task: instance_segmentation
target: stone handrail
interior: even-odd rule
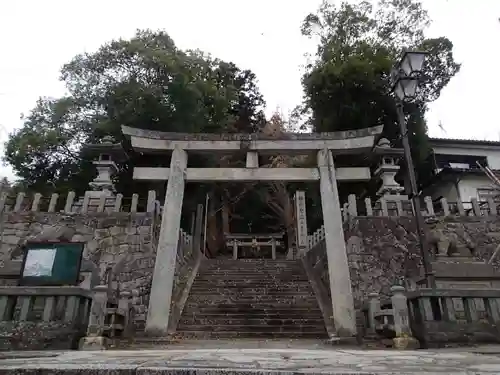
[[[87,191],[84,196],[77,199],[75,192],[71,191],[63,198],[59,194],[55,193],[49,197],[45,197],[38,193],[28,196],[23,191],[14,196],[10,196],[6,193],[0,194],[0,213],[5,212],[46,212],[51,213],[55,212],[72,213],[116,212],[128,212],[132,213],[141,212],[157,212],[161,209],[157,200],[155,191],[148,191],[147,202],[144,198],[142,205],[138,194],[133,194],[131,198],[124,198],[123,194],[96,195],[96,191]]]
[[[48,322],[59,320],[77,325],[85,325],[92,295],[89,291],[79,287],[36,287],[20,286],[18,287],[0,287],[0,315],[1,321],[41,321]],[[43,300],[43,306],[40,312],[40,316],[36,316],[35,302],[38,302]],[[63,305],[61,309],[63,316],[58,316],[57,305],[62,298],[63,300]],[[19,310],[19,315],[16,314],[16,310]]]
[[[180,231],[179,236],[178,255],[180,252],[181,256],[188,248],[190,251],[193,244],[193,241],[192,236],[187,233],[181,228]]]
[[[363,308],[367,323],[367,336],[372,337],[377,334],[387,338],[398,337],[416,337],[422,347],[437,346],[448,344],[479,343],[500,343],[500,333],[497,328],[500,323],[500,289],[421,289],[405,292],[404,287],[393,287],[391,301],[382,303],[377,293],[370,294],[368,304]]]
[[[409,317],[407,298],[405,294],[405,288],[401,286],[393,286],[391,289],[391,297],[387,300],[381,300],[379,293],[371,293],[367,304],[363,310],[367,326],[366,336],[370,338],[379,335],[385,338],[393,339],[393,346],[401,349],[418,346],[412,335]]]
[[[326,244],[324,238],[324,230],[322,226],[319,231],[315,232],[322,234],[322,237],[313,236],[313,246],[304,255],[301,259],[319,304],[325,323],[328,332],[330,336],[334,336],[335,332],[332,318],[333,314],[329,275],[328,270],[328,264],[326,250]]]
[[[419,289],[407,293],[412,321],[412,325],[415,336],[426,346],[442,345],[447,342],[466,343],[479,343],[500,342],[500,333],[497,328],[500,323],[500,289],[479,290],[429,289]]]
[[[344,223],[350,219],[359,216],[413,216],[413,204],[407,199],[387,199],[382,197],[375,202],[372,202],[371,198],[365,198],[361,203],[354,194],[348,196],[348,202],[345,203],[342,210]],[[481,202],[472,197],[471,202],[464,202],[460,201],[454,202],[448,202],[446,198],[441,198],[438,202],[434,202],[431,197],[427,196],[424,199],[422,216],[449,216],[453,215],[460,216],[496,216],[499,212],[499,206],[492,198],[485,202]]]
[[[181,316],[185,304],[189,295],[189,292],[196,276],[200,265],[204,257],[202,254],[202,242],[201,242],[203,226],[203,205],[199,204],[197,210],[195,217],[195,226],[193,235],[189,235],[181,229],[177,250],[175,270],[174,271],[174,284],[172,290],[171,307],[168,325],[168,333],[174,333]]]
[[[308,249],[311,249],[321,242],[324,241],[325,237],[325,229],[323,224],[321,227],[312,234],[308,236]]]

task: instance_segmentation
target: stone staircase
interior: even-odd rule
[[[322,314],[311,286],[300,261],[278,260],[244,260],[210,259],[204,261],[194,282],[177,328],[177,337],[190,339],[235,338],[328,338]]]

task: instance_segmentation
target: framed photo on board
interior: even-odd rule
[[[33,243],[35,242],[26,244],[25,249],[20,278],[20,285],[43,286],[73,286],[78,284],[79,275],[84,247],[84,243],[68,243],[55,242]]]

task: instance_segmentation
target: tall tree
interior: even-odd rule
[[[242,70],[233,64],[212,58],[199,51],[181,51],[165,32],[137,31],[131,40],[115,40],[104,45],[94,53],[78,55],[62,68],[61,78],[67,86],[68,96],[61,98],[42,98],[24,120],[23,126],[12,134],[6,145],[4,160],[11,165],[26,187],[41,192],[72,189],[81,193],[86,189],[94,173],[91,164],[82,157],[81,144],[98,141],[105,135],[113,135],[117,140],[121,140],[120,125],[165,131],[198,132],[251,132],[266,124],[263,112],[264,100],[257,87],[255,74],[247,70]],[[120,190],[126,194],[139,191],[142,186],[134,185],[131,176],[131,165],[151,164],[162,165],[168,162],[160,158],[131,154],[131,159],[122,165],[118,181]],[[214,159],[201,159],[199,163],[219,163]]]
[[[366,0],[358,3],[344,2],[337,6],[325,1],[316,14],[307,15],[302,27],[302,34],[318,40],[318,48],[302,79],[304,90],[304,101],[295,114],[309,116],[303,125],[318,131],[332,131],[362,128],[384,124],[384,134],[394,145],[400,146],[400,136],[394,98],[391,92],[390,72],[401,53],[407,49],[429,51],[420,92],[415,102],[405,104],[404,108],[407,118],[411,144],[417,166],[422,171],[428,152],[425,116],[427,103],[437,99],[445,86],[461,67],[454,60],[451,41],[444,37],[428,39],[423,35],[431,20],[420,2],[415,0],[379,0],[376,5]]]

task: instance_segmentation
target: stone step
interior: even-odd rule
[[[264,325],[277,326],[301,326],[303,325],[324,327],[324,320],[320,317],[305,318],[300,316],[292,318],[284,319],[280,317],[278,318],[269,318],[267,315],[257,319],[255,316],[250,317],[239,315],[238,317],[232,316],[218,315],[199,316],[197,315],[190,318],[186,317],[179,321],[179,327],[183,326],[200,325],[213,325],[217,326],[222,325],[241,326],[245,325],[256,326]]]
[[[250,313],[259,311],[268,311],[272,312],[293,309],[312,311],[319,309],[317,306],[317,302],[300,303],[267,303],[259,302],[249,303],[213,304],[193,302],[188,300],[184,309],[186,313],[203,312],[227,313],[233,312]]]
[[[291,332],[262,332],[258,330],[249,332],[221,331],[217,332],[203,331],[177,331],[175,336],[184,339],[241,339],[245,338],[250,339],[250,338],[279,339],[281,338],[286,339],[298,338],[307,339],[324,339],[328,337],[326,330],[309,331],[299,332],[301,331]]]
[[[222,270],[235,271],[239,270],[248,272],[259,271],[291,271],[304,272],[303,266],[277,266],[279,265],[270,266],[255,264],[245,266],[230,266],[220,265],[200,266],[199,270],[206,271],[213,271]]]
[[[289,271],[304,271],[304,268],[300,265],[289,266],[287,265],[283,266],[279,265],[272,265],[272,266],[260,264],[250,264],[246,266],[230,265],[232,266],[222,265],[224,264],[218,265],[211,265],[207,266],[201,265],[199,269],[204,271],[213,270],[230,270],[253,271],[272,271],[276,270]]]
[[[319,308],[315,309],[305,308],[293,308],[285,310],[276,310],[274,309],[270,310],[254,309],[242,311],[235,308],[221,313],[219,308],[204,308],[204,311],[185,310],[184,318],[192,318],[203,317],[217,319],[230,317],[236,319],[242,319],[246,318],[257,319],[276,319],[280,320],[295,319],[312,319],[323,318],[322,312]]]
[[[238,263],[211,263],[201,264],[200,267],[202,269],[210,269],[214,268],[216,269],[220,268],[227,269],[244,269],[248,270],[257,269],[288,269],[301,270],[303,269],[303,265],[299,263],[267,263],[260,262],[242,263],[236,262]]]
[[[256,270],[250,269],[246,270],[236,269],[233,270],[229,269],[212,269],[204,270],[199,270],[201,274],[218,274],[222,273],[235,274],[241,273],[242,274],[253,274],[268,275],[266,274],[278,275],[282,274],[287,275],[306,275],[302,270],[292,270],[270,269],[264,269]]]
[[[262,275],[267,274],[279,274],[298,275],[302,275],[306,274],[301,270],[287,269],[280,269],[276,268],[270,269],[235,269],[222,268],[218,269],[200,269],[200,273],[205,274],[218,274],[222,273],[235,274],[241,273],[242,274],[258,274]]]
[[[201,338],[209,339],[226,338],[230,339],[241,338],[327,338],[322,312],[319,308],[317,300],[301,262],[296,261],[242,260],[225,260],[208,260],[202,264],[191,289],[178,326],[177,331],[182,338]]]
[[[281,292],[279,293],[227,293],[208,292],[204,293],[194,293],[189,296],[194,297],[196,301],[211,301],[215,303],[220,302],[226,302],[230,303],[239,302],[271,302],[275,301],[280,302],[289,302],[312,301],[317,301],[315,294],[312,292],[303,292],[299,293],[295,292],[286,294]]]
[[[197,288],[265,288],[298,287],[303,288],[310,287],[310,281],[297,281],[290,283],[278,283],[274,282],[249,280],[245,281],[226,280],[222,280],[204,281],[196,280],[193,284],[192,289]]]
[[[256,281],[260,280],[265,281],[270,283],[279,281],[282,282],[301,282],[308,281],[307,277],[303,275],[291,275],[269,274],[246,274],[240,273],[230,274],[226,273],[212,274],[205,274],[201,273],[203,274],[198,274],[196,279],[202,281],[210,281],[221,280],[228,281],[232,280],[237,281],[242,281],[251,280]]]
[[[309,283],[309,281],[306,277],[290,276],[283,277],[275,276],[243,275],[231,275],[222,274],[218,275],[198,275],[196,278],[194,283],[206,283],[221,282],[225,283],[230,282],[234,282],[234,285],[241,285],[255,283],[260,283],[272,285],[291,285],[297,283]]]
[[[325,330],[324,324],[317,325],[258,325],[246,325],[248,324],[240,325],[208,325],[203,324],[199,325],[189,325],[178,327],[179,330],[184,332],[195,331],[228,332],[251,332],[255,331],[264,332],[275,332],[279,333],[292,332],[307,332],[312,331],[321,332]]]
[[[310,294],[300,295],[296,294],[292,295],[281,295],[277,296],[271,295],[236,295],[238,294],[230,295],[206,294],[191,294],[188,298],[187,302],[195,301],[203,303],[214,304],[218,303],[233,304],[238,303],[242,304],[261,303],[273,303],[277,304],[284,303],[297,303],[308,302],[317,303],[316,297]]]
[[[258,269],[265,268],[285,268],[302,269],[303,266],[302,263],[284,263],[281,261],[277,261],[275,262],[235,262],[215,263],[209,262],[200,264],[200,267],[204,269],[207,268],[232,268],[253,269],[260,268]]]
[[[202,288],[192,288],[191,291],[193,295],[213,295],[236,296],[254,296],[258,295],[281,296],[293,296],[297,295],[304,296],[315,296],[312,288],[297,289],[283,290],[274,290],[270,288],[208,288],[204,287]]]
[[[239,259],[221,258],[215,259],[207,259],[203,261],[202,265],[211,264],[222,264],[226,265],[237,264],[257,264],[261,263],[268,264],[302,264],[302,261],[298,260],[278,259]]]
[[[312,288],[309,282],[286,283],[278,285],[273,282],[268,285],[261,283],[243,283],[219,282],[215,281],[212,283],[201,283],[195,281],[192,286],[191,290],[204,290],[205,288],[218,289],[222,291],[229,290],[227,291],[242,290],[250,290],[257,289],[262,290],[282,291],[286,292],[291,291],[298,291],[307,290]]]
[[[302,316],[306,317],[311,316],[322,315],[321,311],[318,306],[314,307],[305,307],[289,306],[289,305],[277,307],[278,306],[264,307],[264,308],[244,306],[226,305],[213,306],[207,305],[201,306],[197,304],[190,305],[186,305],[183,311],[183,316],[194,315],[233,315],[238,314],[252,316],[262,316],[260,315],[273,316],[277,315],[282,317],[297,316]]]

